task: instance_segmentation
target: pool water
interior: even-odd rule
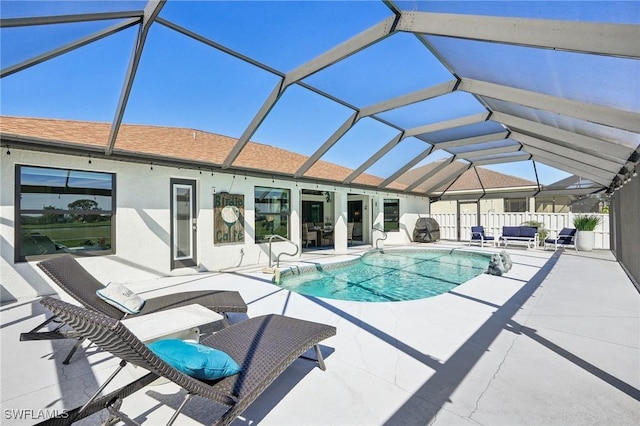
[[[476,276],[486,272],[490,259],[489,254],[435,250],[390,250],[385,252],[377,251],[367,253],[358,260],[283,272],[278,286],[305,295],[344,300],[374,302],[404,301],[426,298],[445,293]]]

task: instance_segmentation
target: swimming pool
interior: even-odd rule
[[[305,295],[344,300],[374,302],[404,301],[426,298],[445,293],[476,276],[486,272],[490,258],[490,254],[445,250],[387,250],[368,252],[357,260],[303,268],[293,268],[282,272],[278,285],[286,289]]]

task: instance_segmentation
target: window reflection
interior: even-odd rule
[[[112,253],[112,238],[113,190],[114,174],[25,166],[19,166],[19,178],[16,205],[20,213],[16,235],[20,237],[16,244],[19,260],[26,260],[26,256],[45,255],[59,253],[101,252]]]
[[[384,199],[384,230],[387,232],[392,232],[399,231],[399,199]]]
[[[262,187],[255,187],[255,236],[256,242],[263,242],[268,241],[268,236],[276,234],[289,239],[289,223],[290,201],[290,194],[289,190],[285,189]]]

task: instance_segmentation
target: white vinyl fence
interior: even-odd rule
[[[519,226],[525,222],[532,221],[541,222],[549,233],[548,238],[556,236],[558,231],[565,227],[573,228],[573,219],[578,213],[514,213],[495,212],[491,213],[482,213],[478,222],[476,213],[461,213],[460,218],[460,241],[469,241],[471,226],[480,225],[484,226],[485,233],[497,237],[501,235],[503,226]],[[430,214],[439,223],[441,240],[458,240],[456,213],[451,213]],[[609,230],[609,214],[595,214],[601,217],[601,221],[595,231],[594,249],[610,249]]]

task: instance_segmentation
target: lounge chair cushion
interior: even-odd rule
[[[145,303],[145,299],[135,293],[122,284],[111,282],[103,288],[96,291],[97,295],[106,302],[124,312],[130,314],[137,314],[143,307]]]
[[[185,374],[203,380],[213,380],[234,375],[240,372],[241,368],[229,355],[222,351],[201,344],[175,339],[164,339],[149,344],[148,348],[164,361],[168,364]]]

